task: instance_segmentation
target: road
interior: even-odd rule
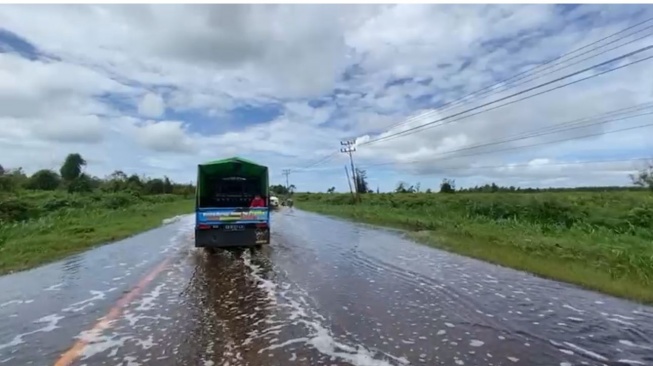
[[[210,256],[192,246],[192,217],[182,217],[155,230],[32,270],[0,278],[0,365],[362,365],[369,366],[404,365],[653,365],[653,309],[412,243],[397,232],[369,227],[288,208],[273,215],[273,244],[258,251],[229,251]]]

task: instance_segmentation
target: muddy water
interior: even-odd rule
[[[192,217],[186,217],[139,236],[30,271],[0,278],[0,365],[51,365],[77,341],[83,342],[73,364],[80,365],[559,365],[653,365],[653,309],[414,244],[395,232],[372,228],[286,208],[273,217],[273,244],[258,251],[226,251],[210,256],[192,247]],[[110,321],[98,328],[96,320],[106,315]]]

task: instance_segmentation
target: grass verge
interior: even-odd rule
[[[19,222],[5,223],[0,222],[0,274],[5,274],[34,267],[38,265],[54,261],[99,245],[123,239],[141,232],[149,230],[161,225],[163,219],[178,215],[192,212],[194,199],[171,199],[158,201],[154,200],[139,202],[134,204],[112,209],[91,206],[83,208],[59,209],[50,214]]]
[[[434,194],[398,195],[369,195],[363,204],[355,206],[341,203],[347,198],[314,194],[297,198],[297,206],[301,209],[367,223],[405,229],[417,241],[437,248],[577,285],[604,293],[653,305],[653,232],[644,226],[652,224],[647,218],[635,217],[633,213],[646,215],[650,202],[648,196],[624,195],[620,196],[616,193],[602,198],[595,194],[566,197],[551,195],[542,196],[502,197],[480,194],[452,196]],[[545,214],[535,220],[534,206],[551,211],[548,216],[561,218],[564,222],[547,221]],[[515,215],[496,218],[502,207],[511,204],[516,205]],[[620,205],[611,206],[601,201],[607,199],[619,201]],[[571,202],[571,206],[555,206],[560,199]],[[425,204],[416,204],[420,199]],[[600,209],[610,207],[608,211]]]

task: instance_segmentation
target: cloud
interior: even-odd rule
[[[187,134],[186,129],[183,122],[179,121],[163,121],[157,122],[151,121],[147,121],[141,125],[135,127],[135,134],[136,140],[144,146],[156,152],[165,152],[188,153],[195,151],[195,146],[192,140]]]
[[[156,118],[160,117],[164,114],[165,110],[165,105],[162,97],[152,93],[146,93],[141,101],[138,105],[138,113],[142,116],[152,118]]]
[[[299,189],[324,190],[333,185],[342,191],[348,188],[342,171],[348,157],[336,152],[343,138],[358,138],[355,159],[381,189],[392,189],[398,180],[432,182],[434,187],[444,177],[458,178],[458,183],[474,185],[494,180],[511,185],[627,183],[628,162],[616,168],[598,167],[522,166],[533,161],[563,162],[595,159],[640,157],[653,149],[642,128],[578,140],[561,140],[645,124],[646,116],[521,139],[510,139],[533,130],[549,130],[561,123],[649,101],[653,90],[646,62],[474,116],[459,118],[453,115],[647,45],[651,38],[639,39],[609,51],[574,58],[575,65],[535,78],[523,78],[455,103],[457,99],[650,17],[651,6],[465,5],[93,5],[42,6],[7,5],[0,8],[0,126],[0,154],[3,166],[21,165],[30,171],[57,163],[69,152],[79,152],[95,163],[88,170],[101,176],[117,169],[169,176],[182,181],[193,180],[196,163],[234,154],[268,163],[277,182],[282,168],[295,168],[294,182]],[[441,119],[447,122],[372,145],[365,142]],[[519,165],[511,170],[473,167]],[[302,174],[299,168],[323,161]],[[33,154],[21,154],[27,146]]]

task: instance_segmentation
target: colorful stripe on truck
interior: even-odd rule
[[[242,223],[268,221],[269,219],[269,212],[267,208],[213,208],[209,209],[204,209],[196,212],[196,219],[197,223]]]

